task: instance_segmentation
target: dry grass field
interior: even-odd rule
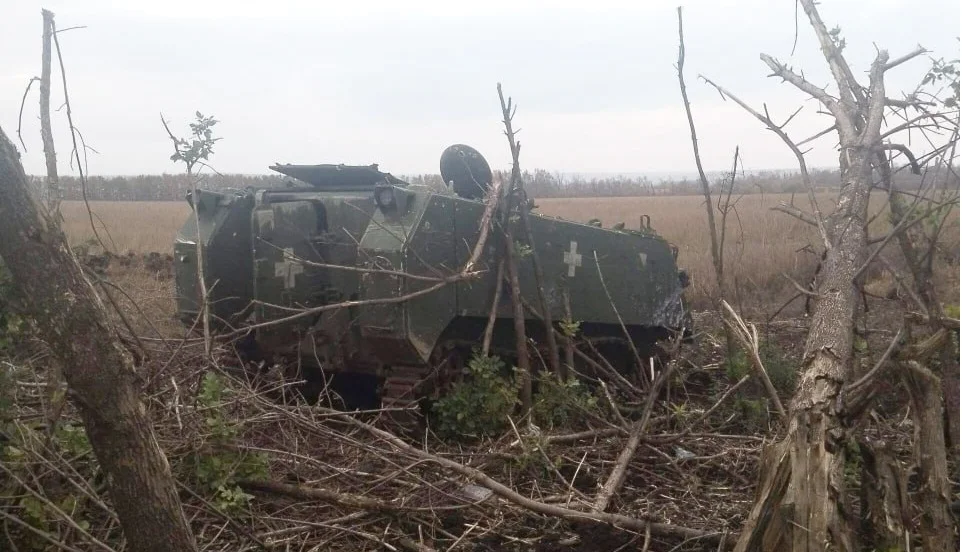
[[[789,202],[792,196],[781,194],[744,195],[737,203],[737,216],[732,215],[726,245],[727,271],[733,286],[728,293],[744,305],[769,308],[776,307],[795,292],[786,275],[805,283],[812,275],[818,260],[807,246],[816,246],[815,230],[793,218],[770,209],[780,202]],[[692,281],[691,297],[697,306],[703,307],[713,287],[713,276],[703,200],[696,196],[669,196],[665,197],[582,198],[538,199],[538,210],[545,214],[582,222],[598,217],[606,228],[622,220],[628,227],[637,228],[641,214],[650,214],[653,228],[679,248],[679,265],[690,273]],[[92,207],[98,227],[106,226],[103,238],[114,251],[121,253],[171,252],[174,235],[190,212],[187,202],[93,202]],[[944,232],[944,250],[955,254],[941,271],[945,294],[958,297],[959,220],[955,214]],[[63,207],[67,231],[74,245],[90,239],[92,234],[84,205],[79,202],[66,202]],[[817,199],[824,209],[831,206],[832,194],[823,194]],[[873,199],[873,213],[885,208],[883,196]],[[796,195],[794,204],[807,209],[807,198]],[[887,219],[884,214],[876,221],[880,231]],[[869,276],[877,278],[881,274],[877,271]]]
[[[148,202],[100,201],[90,203],[95,225],[102,239],[113,251],[120,254],[157,252],[162,253],[172,253],[175,234],[191,212],[189,205],[185,202]],[[84,202],[68,201],[63,203],[62,208],[66,231],[72,245],[78,245],[93,238],[90,220]]]

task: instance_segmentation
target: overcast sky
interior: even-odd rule
[[[169,159],[171,145],[159,121],[160,111],[183,134],[195,110],[218,117],[218,142],[212,164],[221,172],[266,173],[272,162],[377,164],[396,175],[437,171],[439,153],[452,142],[475,145],[497,169],[509,164],[495,86],[498,81],[519,104],[515,125],[521,128],[522,166],[569,172],[689,173],[695,169],[674,66],[677,56],[677,0],[616,3],[599,0],[574,2],[472,1],[422,2],[373,1],[321,2],[290,0],[109,0],[0,0],[0,126],[14,140],[21,97],[29,78],[40,73],[41,5],[56,12],[58,27],[87,26],[60,35],[75,122],[89,144],[100,152],[88,161],[93,174],[137,174],[181,171]],[[794,159],[774,135],[696,78],[702,72],[759,108],[765,101],[774,117],[787,117],[806,99],[788,85],[768,77],[758,53],[766,52],[801,69],[815,84],[827,85],[831,78],[800,8],[798,43],[794,56],[795,3],[791,0],[690,0],[685,3],[686,75],[706,168],[717,171],[728,165],[735,145],[740,145],[746,169],[794,168]],[[848,59],[863,77],[879,45],[896,58],[921,43],[937,57],[958,58],[961,8],[958,0],[825,0],[819,5],[824,21],[842,27]],[[23,111],[24,165],[29,173],[44,173],[36,86]],[[928,65],[925,57],[890,72],[888,90],[910,90]],[[826,126],[810,100],[788,129],[793,137],[805,138]],[[63,111],[53,113],[61,173],[68,173],[69,136]],[[808,155],[813,166],[830,166],[836,162],[830,136]],[[59,73],[55,74],[53,108],[63,102]]]

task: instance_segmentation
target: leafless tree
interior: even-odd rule
[[[852,424],[865,407],[866,395],[848,385],[854,380],[860,291],[866,265],[879,250],[872,251],[868,232],[870,195],[892,168],[884,152],[894,150],[908,152],[906,147],[889,143],[897,129],[885,129],[886,112],[893,107],[924,109],[924,103],[914,96],[895,101],[886,94],[885,73],[925,53],[921,48],[893,60],[885,50],[879,51],[869,70],[867,87],[859,83],[843,54],[844,43],[836,30],[828,30],[812,0],[800,1],[834,78],[835,91],[819,87],[785,64],[763,53],[760,57],[773,74],[814,98],[830,115],[833,125],[819,136],[833,131],[838,137],[841,186],[834,210],[825,216],[819,211],[800,143],[789,138],[784,125],[774,122],[767,112],[756,111],[721,86],[706,78],[724,97],[734,100],[781,138],[796,156],[810,193],[812,213],[795,209],[790,213],[817,228],[825,253],[823,268],[813,292],[815,306],[804,351],[798,386],[790,406],[788,427],[783,438],[765,451],[756,502],[739,541],[737,550],[858,550],[852,519],[846,514],[846,485],[843,473]],[[931,343],[946,323],[934,298],[928,303],[921,301],[923,317],[930,323],[930,334],[897,352],[919,430],[915,444],[920,451],[923,485],[929,490],[920,498],[927,513],[920,529],[926,550],[949,550],[952,537],[947,521],[945,451],[938,408],[939,379],[922,365],[939,348]],[[905,224],[896,224],[887,239],[912,240],[906,228],[913,225],[900,208],[901,194],[891,192],[893,213]],[[909,251],[905,255],[908,265],[919,267],[920,255]],[[929,112],[925,123],[944,122],[945,116]],[[875,370],[857,383],[861,387],[880,371]],[[926,275],[915,275],[916,286],[925,286]],[[952,141],[957,138],[957,115],[955,119]],[[887,366],[888,351],[878,365]]]

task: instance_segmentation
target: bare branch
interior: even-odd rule
[[[890,61],[883,66],[882,70],[887,71],[894,68],[915,58],[928,52],[925,48],[919,45],[916,50]]]
[[[895,150],[901,152],[908,158],[913,174],[921,175],[921,169],[914,155],[908,147],[902,144],[888,143],[881,146],[882,150]]]
[[[782,140],[796,156],[814,214],[816,225],[823,243],[827,250],[831,246],[827,232],[824,226],[823,218],[815,198],[814,184],[811,179],[803,153],[784,131],[769,118],[762,115],[727,90],[701,74],[700,78],[717,89],[723,97],[730,98],[764,124],[770,130],[779,136]]]
[[[55,33],[59,34],[68,32],[74,30],[85,29],[88,27],[85,25],[78,25],[80,26],[75,26],[69,27],[62,29],[55,30]]]
[[[628,440],[609,476],[598,495],[592,507],[593,512],[601,513],[606,510],[612,497],[617,493],[624,481],[628,464],[632,458],[646,430],[653,406],[656,398],[659,394],[662,387],[674,371],[676,364],[672,362],[654,383],[646,400],[641,418],[635,423]]]
[[[888,52],[881,50],[872,64],[869,74],[870,84],[870,102],[865,124],[862,130],[860,142],[863,147],[872,147],[880,140],[880,130],[884,114],[885,103],[884,68],[888,58]]]
[[[778,204],[770,209],[787,214],[796,218],[801,221],[813,226],[817,227],[818,225],[815,217],[809,213],[805,212],[798,208],[784,203]]]
[[[546,515],[572,520],[587,521],[610,524],[641,531],[649,528],[654,534],[671,535],[694,539],[705,539],[716,541],[722,538],[722,533],[705,531],[616,514],[580,511],[536,501],[520,494],[477,469],[431,453],[409,444],[391,434],[343,413],[319,407],[319,411],[325,412],[343,421],[361,429],[382,440],[388,446],[417,458],[439,465],[491,490],[497,495],[523,508]]]
[[[777,76],[790,83],[819,101],[837,118],[841,116],[844,120],[846,116],[843,110],[840,108],[838,100],[832,97],[824,88],[820,88],[806,80],[801,76],[793,71],[786,65],[763,53],[760,56],[761,60],[766,63],[773,72],[774,76]]]
[[[684,77],[685,50],[683,29],[682,6],[677,7],[679,45],[677,67],[679,85],[689,126],[695,162],[701,184],[702,192],[705,199],[707,219],[709,230],[712,258],[715,271],[716,283],[719,295],[724,292],[724,277],[723,252],[720,248],[718,235],[711,198],[710,186],[702,164],[696,130],[687,93]]]
[[[878,258],[883,265],[889,272],[897,282],[901,290],[905,291],[916,304],[923,312],[927,312],[927,306],[912,288],[912,287],[906,284],[902,275],[885,257],[879,256]]]
[[[527,414],[532,405],[532,378],[530,362],[528,356],[527,336],[524,321],[524,310],[521,293],[513,226],[510,222],[510,217],[517,210],[519,211],[527,207],[520,204],[522,200],[522,182],[519,159],[521,145],[516,141],[512,125],[514,114],[511,109],[511,98],[506,104],[500,82],[497,87],[503,118],[503,123],[512,157],[512,171],[508,190],[506,207],[502,214],[503,239],[506,256],[506,270],[511,292],[516,351],[521,382],[521,399],[523,411]],[[557,349],[551,358],[557,359]],[[548,309],[544,308],[545,314],[549,316]],[[542,306],[547,304],[542,300]]]
[[[42,10],[43,24],[42,67],[40,81],[40,110],[41,134],[46,164],[47,176],[45,189],[46,195],[46,206],[54,221],[59,222],[58,214],[61,194],[50,112],[51,76],[51,62],[52,40],[54,36],[54,14],[48,10]]]
[[[23,140],[21,132],[22,124],[22,118],[25,102],[30,89],[33,83],[37,81],[41,81],[39,77],[32,77],[29,81],[24,92],[21,103],[19,112],[18,121],[17,134],[24,152],[28,151]]]
[[[890,98],[886,98],[885,103],[886,107],[891,107],[899,109],[907,109],[911,107],[918,108],[924,106],[933,106],[938,105],[934,102],[920,100],[914,97],[909,97],[908,99],[902,100]]]
[[[783,129],[803,110],[804,106],[799,106],[799,108],[788,117],[785,122],[780,125],[779,124],[779,128]],[[767,114],[767,105],[766,107],[766,116]]]
[[[843,107],[837,115],[842,115],[839,121],[843,126],[842,131],[850,136],[855,136],[856,127],[855,122],[847,110],[854,109],[856,103],[862,103],[855,99],[859,84],[854,80],[851,69],[842,55],[833,37],[822,20],[815,6],[814,0],[800,0],[806,14],[819,42],[823,56],[828,64],[838,87]]]
[[[896,334],[883,354],[879,359],[873,368],[858,380],[847,385],[845,389],[845,393],[851,393],[867,383],[871,382],[880,369],[882,368],[891,356],[904,334],[904,326],[899,328]]]
[[[838,129],[837,125],[833,123],[833,125],[824,130],[821,131],[812,136],[801,141],[796,143],[797,147],[802,145],[815,140],[829,133]]]
[[[721,225],[718,245],[720,265],[724,267],[724,259],[725,243],[727,232],[727,220],[729,212],[736,207],[731,200],[734,187],[739,159],[739,146],[736,145],[735,151],[733,157],[732,168],[728,183],[727,190],[724,190],[725,196],[725,202],[723,206],[721,203],[721,192],[718,196],[718,209],[721,214]],[[721,289],[718,292],[723,293]]]
[[[81,165],[80,152],[77,142],[77,133],[72,114],[72,110],[69,98],[68,87],[66,73],[61,49],[56,31],[56,27],[51,14],[50,27],[51,25],[53,43],[56,49],[61,75],[64,97],[64,102],[73,147],[72,152],[75,157],[81,186],[82,197],[88,214],[89,222],[92,231],[98,242],[105,251],[110,251],[97,230],[93,218],[92,210],[87,195],[87,182],[84,169]]]

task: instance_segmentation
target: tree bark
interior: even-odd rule
[[[954,537],[956,528],[948,513],[950,494],[948,468],[945,450],[940,381],[937,376],[916,361],[910,361],[904,364],[903,380],[909,392],[910,402],[913,413],[915,454],[919,472],[918,477],[920,483],[919,500],[921,507],[920,532],[924,551],[942,552],[959,549]]]
[[[0,128],[0,237],[0,254],[20,291],[31,300],[24,305],[25,314],[63,367],[71,398],[77,406],[96,457],[107,478],[109,492],[131,550],[152,552],[196,551],[195,545],[178,497],[169,465],[154,436],[136,385],[136,376],[131,358],[122,347],[108,322],[105,310],[72,254],[58,225],[45,221],[40,217],[38,204],[30,194],[18,152]]]

